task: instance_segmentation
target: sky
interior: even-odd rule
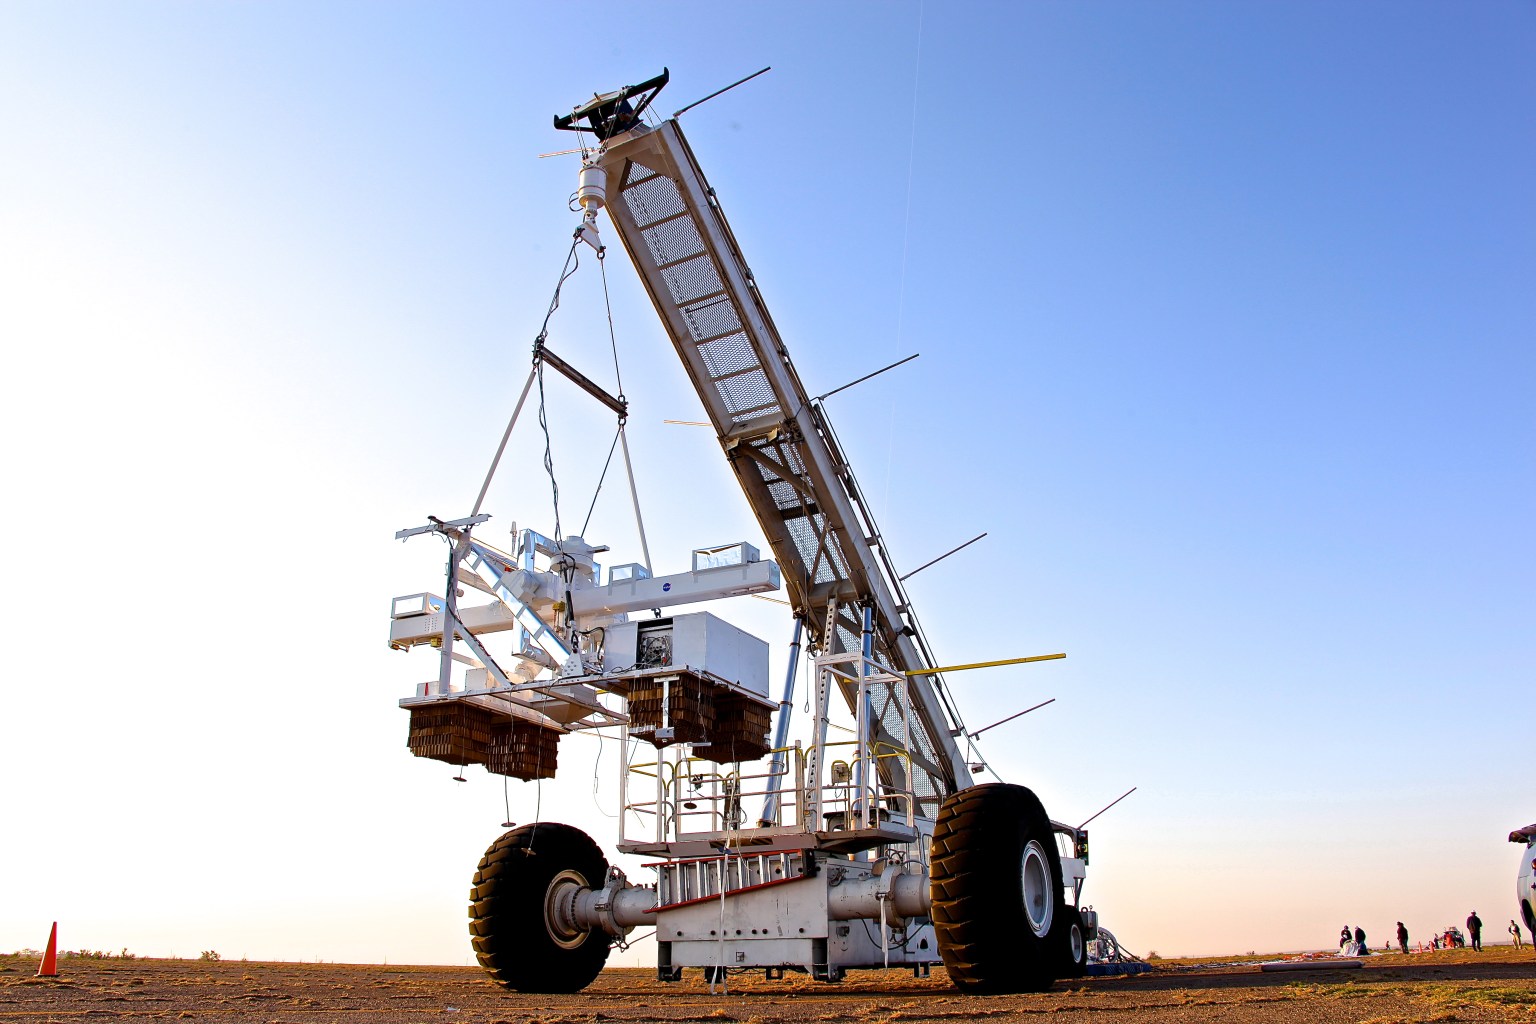
[[[771,4],[0,3],[0,420],[6,443],[0,610],[18,629],[1,654],[0,950],[40,947],[57,919],[62,946],[160,955],[470,964],[465,913],[470,873],[504,821],[566,820],[613,852],[618,785],[611,743],[568,738],[556,781],[514,784],[408,755],[400,699],[437,667],[386,647],[390,598],[442,587],[442,545],[394,530],[468,513],[518,390],[570,236],[577,165],[549,120],[592,94],[671,70],[664,114],[766,65],[774,70],[681,118],[808,389],[819,394],[914,352],[916,361],[828,400],[828,410],[898,564],[912,569],[982,531],[989,536],[906,584],[940,660],[949,664],[1066,651],[1067,660],[952,676],[950,686],[973,729],[1053,696],[1055,704],[988,733],[982,745],[998,779],[1033,787],[1055,819],[1079,822],[1134,785],[1136,793],[1095,822],[1086,900],[1129,950],[1166,956],[1327,947],[1346,921],[1382,942],[1399,919],[1417,939],[1477,911],[1496,936],[1515,913],[1512,829],[1536,820],[1530,789],[1536,562],[1536,6],[1528,2]],[[703,414],[634,273],[616,247],[606,268],[645,526],[658,573],[685,570],[691,548],[743,539],[767,547],[709,431],[663,423]],[[547,407],[567,532],[593,499],[613,424],[576,390],[554,382]],[[490,493],[485,539],[554,525],[541,436],[525,420]],[[603,382],[611,372],[601,275],[589,258],[566,286],[549,343]],[[622,487],[598,490],[587,536],[638,562],[638,535]],[[711,609],[774,644],[772,677],[783,671],[791,623],[780,606],[740,598]]]

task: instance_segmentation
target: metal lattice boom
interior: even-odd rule
[[[600,165],[616,188],[608,212],[683,362],[783,573],[790,599],[819,649],[831,653],[860,649],[859,607],[873,607],[875,658],[897,671],[921,670],[934,664],[861,493],[820,405],[807,396],[715,197],[675,120],[610,139]],[[914,768],[910,786],[924,815],[933,815],[942,796],[970,784],[969,771],[954,742],[951,723],[959,724],[937,675],[913,677],[910,742]],[[891,701],[878,710],[877,740],[903,735],[903,728]],[[838,612],[833,635],[825,635],[826,612],[835,601]]]

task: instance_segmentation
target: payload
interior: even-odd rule
[[[557,746],[561,733],[558,729],[520,718],[515,718],[478,704],[461,701],[447,701],[412,707],[407,744],[412,754],[461,766],[480,763],[490,772],[527,781],[554,776],[557,763]]]
[[[620,623],[609,628],[604,642],[605,675],[611,680],[628,682],[629,733],[646,739],[660,750],[677,743],[694,744],[694,755],[720,763],[757,760],[768,754],[774,705],[767,697],[768,652],[766,643],[706,612]]]

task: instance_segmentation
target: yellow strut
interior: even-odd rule
[[[919,670],[908,670],[903,674],[910,676],[928,675],[968,670],[1061,659],[1066,657],[1065,653],[1043,655],[984,662]]]

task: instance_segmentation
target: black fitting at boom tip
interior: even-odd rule
[[[570,114],[554,116],[553,122],[556,129],[592,133],[601,141],[629,130],[639,123],[641,115],[659,92],[669,82],[669,69],[665,68],[661,74],[639,84],[627,86],[606,94],[596,95],[589,101],[573,109]],[[585,125],[577,124],[585,120]]]

